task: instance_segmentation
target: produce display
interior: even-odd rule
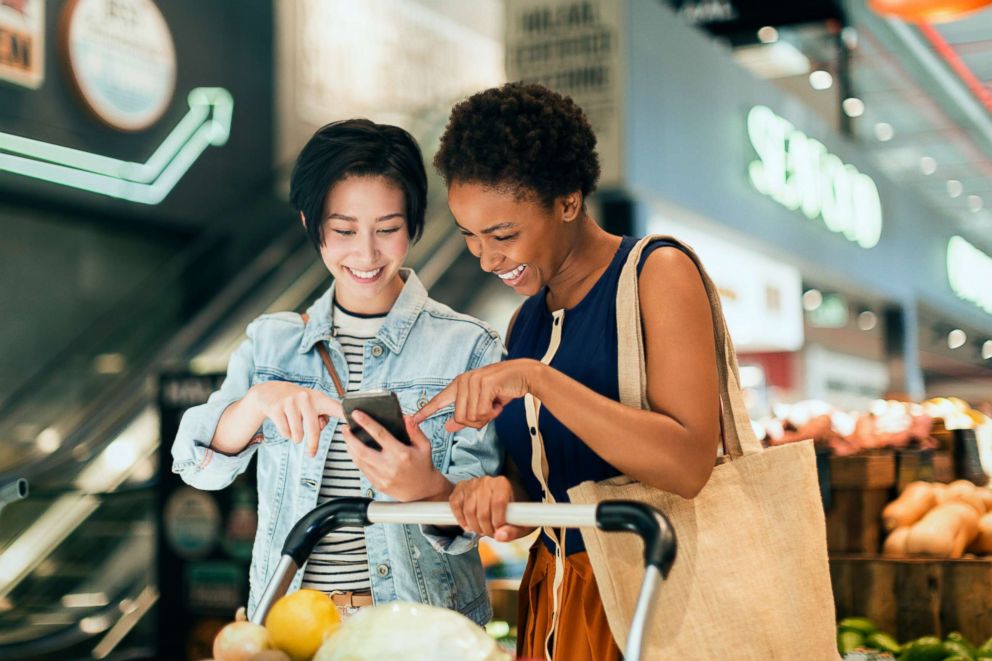
[[[981,443],[988,445],[982,463],[992,472],[992,420],[960,399],[938,397],[919,403],[884,400],[875,400],[867,411],[845,411],[819,400],[807,400],[792,404],[779,404],[773,407],[773,415],[753,422],[756,434],[766,446],[783,444],[812,438],[816,444],[828,446],[836,456],[848,456],[865,450],[912,447],[922,449],[934,449],[939,445],[932,435],[936,432],[969,429],[975,429]]]
[[[967,480],[958,480],[948,485],[939,483],[915,482],[908,484],[898,498],[886,506],[882,513],[883,524],[888,534],[883,546],[883,555],[892,557],[921,556],[959,558],[966,552],[982,555],[992,554],[992,489],[977,487]]]
[[[319,591],[302,589],[282,597],[270,608],[264,626],[238,620],[225,626],[215,637],[212,661],[369,661],[381,659],[430,660],[443,658],[470,661],[508,661],[511,657],[500,648],[492,636],[462,614],[446,609],[420,604],[397,602],[363,609],[342,623],[339,613],[329,596]]]
[[[812,438],[816,444],[827,446],[836,456],[847,456],[866,450],[884,448],[918,447],[924,449],[936,447],[937,443],[930,434],[934,421],[922,405],[893,401],[879,400],[873,403],[871,409],[865,412],[844,411],[819,400],[808,400],[794,404],[774,406],[774,416],[753,422],[756,433],[766,446],[779,445]]]
[[[861,617],[849,617],[838,622],[838,649],[846,661],[881,661],[885,660],[912,661],[992,661],[992,637],[978,647],[957,632],[949,633],[944,640],[934,636],[927,636],[900,644],[890,635],[877,629],[876,625],[869,619]]]

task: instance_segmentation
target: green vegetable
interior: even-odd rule
[[[977,655],[978,651],[976,647],[966,638],[959,632],[955,631],[947,634],[945,641],[947,642],[961,644],[968,652],[968,656],[973,658]]]
[[[838,623],[838,629],[842,631],[856,631],[860,633],[865,637],[877,631],[877,628],[873,622],[867,618],[863,617],[849,617],[842,620]]]
[[[902,648],[896,640],[890,635],[884,632],[878,631],[868,636],[865,641],[865,646],[871,648],[897,655],[899,654]]]
[[[864,644],[865,640],[864,636],[860,632],[853,630],[840,630],[837,635],[837,643],[840,654],[844,656]]]
[[[932,636],[928,636],[913,641],[904,646],[899,661],[943,661],[948,655],[944,648],[944,643],[938,638]]]
[[[970,661],[974,660],[974,655],[972,649],[963,642],[952,640],[946,640],[943,645],[945,651],[948,656],[953,656],[962,657]]]
[[[989,638],[979,647],[978,652],[979,656],[983,654],[987,656],[992,656],[992,638]]]

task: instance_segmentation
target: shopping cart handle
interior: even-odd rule
[[[27,498],[29,492],[28,481],[23,478],[18,478],[1,487],[0,488],[0,509],[5,505]]]
[[[667,578],[669,572],[675,559],[677,546],[674,530],[668,518],[662,513],[646,504],[634,501],[603,501],[596,506],[596,526],[607,532],[629,531],[638,534],[644,542],[644,558],[646,567],[653,566],[659,570],[663,578]]]
[[[312,510],[301,518],[290,532],[283,546],[282,555],[291,557],[298,567],[302,566],[321,539],[334,530],[346,526],[358,526],[363,527],[369,524],[368,509],[372,499],[361,497],[342,497],[332,499]]]

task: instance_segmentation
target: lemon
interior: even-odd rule
[[[308,661],[318,650],[326,637],[332,634],[340,625],[340,615],[330,596],[317,590],[302,589],[296,592],[283,596],[272,607],[265,619],[265,626],[269,633],[273,646],[285,652],[295,661]]]

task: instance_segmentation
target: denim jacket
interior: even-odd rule
[[[258,441],[233,457],[209,449],[220,416],[229,405],[244,397],[251,385],[272,380],[292,382],[339,398],[314,345],[326,341],[334,367],[346,384],[348,369],[341,345],[332,335],[331,315],[334,285],[308,309],[309,321],[305,324],[298,313],[265,314],[248,325],[247,338],[231,357],[225,383],[203,404],[186,411],[172,448],[173,468],[189,486],[209,490],[223,489],[245,470],[252,455],[257,452],[258,524],[250,568],[249,615],[257,606],[261,593],[276,568],[285,539],[295,522],[316,506],[326,456],[338,419],[333,419],[322,429],[316,458],[310,458],[303,443],[296,444],[279,434],[271,420],[265,419]],[[395,392],[405,413],[415,412],[459,374],[500,360],[503,348],[498,335],[481,322],[430,299],[415,273],[403,268],[404,287],[376,336],[364,346],[362,389],[387,389]],[[481,624],[490,620],[491,610],[474,534],[446,537],[436,529],[421,526],[376,524],[365,528],[373,600],[378,604],[399,599],[455,609]],[[449,405],[426,420],[421,427],[433,447],[433,464],[452,482],[499,472],[500,462],[493,426],[450,433],[443,428],[454,410]],[[391,498],[376,492],[365,476],[361,476],[362,494],[382,501]],[[299,570],[289,590],[299,589],[303,572]]]

